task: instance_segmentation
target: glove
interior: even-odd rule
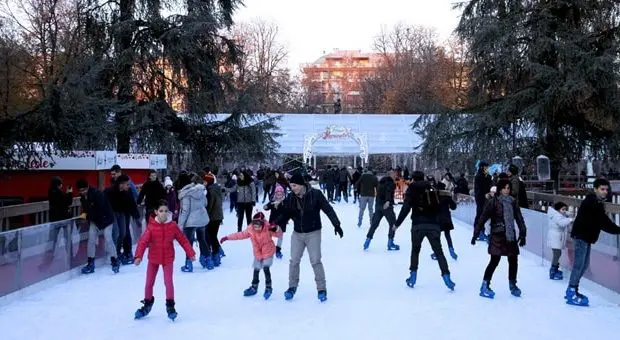
[[[220,243],[223,243],[228,240],[228,238],[226,235],[225,237],[221,238]]]
[[[335,232],[335,236],[336,235],[340,236],[341,239],[343,236],[343,229],[338,225],[334,227]]]
[[[477,237],[475,236],[473,236],[471,240],[471,245],[475,245],[476,243]]]
[[[524,247],[526,244],[526,240],[525,236],[521,236],[523,237],[519,237],[519,245],[520,247]]]
[[[390,206],[390,202],[385,202],[383,206],[383,210],[385,210],[389,208]]]
[[[141,258],[134,258],[134,263],[136,266],[140,265],[140,264],[142,260]]]
[[[273,232],[274,232],[274,233],[278,231],[278,227],[276,226],[273,227],[269,230]]]

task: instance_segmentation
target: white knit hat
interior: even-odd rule
[[[172,187],[173,185],[173,183],[170,177],[168,176],[166,176],[164,180],[164,187],[168,187],[168,186]]]

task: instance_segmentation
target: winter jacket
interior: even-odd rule
[[[211,221],[222,221],[223,219],[222,189],[219,185],[214,183],[207,187],[208,196],[207,209],[208,214]]]
[[[412,227],[421,230],[440,230],[439,217],[439,212],[428,214],[422,214],[418,212],[418,208],[420,205],[419,198],[421,194],[431,183],[424,181],[420,181],[409,185],[405,194],[403,205],[397,219],[396,224],[398,227],[402,224],[407,215],[411,212]]]
[[[518,203],[521,208],[529,208],[529,203],[525,186],[525,184],[518,176],[514,175],[514,176],[510,177],[511,187],[511,196],[516,199]]]
[[[596,243],[602,230],[611,234],[620,234],[620,228],[612,222],[606,213],[605,210],[604,202],[598,198],[596,194],[590,192],[586,197],[581,204],[574,222],[571,234],[571,238],[579,239],[591,244]]]
[[[392,207],[394,204],[394,193],[396,188],[396,184],[393,178],[389,176],[383,176],[379,182],[377,189],[377,194],[375,202],[376,206],[383,206],[385,202],[390,202]]]
[[[458,194],[460,194],[469,195],[470,193],[468,182],[464,177],[459,177],[456,182],[456,186],[454,192]]]
[[[64,220],[71,218],[70,209],[73,201],[73,197],[71,193],[66,193],[57,188],[52,188],[48,190],[49,212],[49,221],[54,222]]]
[[[136,186],[132,180],[130,179],[128,183],[129,185],[129,191],[134,201],[137,201],[139,194]],[[115,183],[115,181],[112,181],[112,187]]]
[[[477,204],[484,204],[486,200],[486,194],[489,193],[490,189],[493,184],[493,180],[492,180],[491,176],[484,172],[480,171],[476,175],[474,181],[474,192],[475,200]]]
[[[573,221],[573,218],[568,217],[559,212],[551,207],[549,207],[547,212],[548,220],[548,225],[547,244],[549,248],[556,249],[564,249],[565,247],[567,236],[567,229]]]
[[[136,201],[134,199],[130,190],[126,191],[121,191],[118,184],[113,184],[104,190],[105,195],[109,201],[113,211],[116,213],[126,214],[131,216],[134,218],[139,218],[139,213]]]
[[[504,208],[498,197],[494,196],[486,201],[481,215],[477,223],[474,228],[474,235],[478,235],[484,228],[486,223],[490,218],[491,224],[491,233],[489,241],[488,250],[489,255],[502,256],[515,256],[520,254],[518,241],[508,242],[506,235],[506,229],[510,226],[506,226],[504,220]],[[516,200],[512,200],[514,218],[519,231],[519,238],[525,238],[527,230],[520,208]]]
[[[320,211],[323,211],[328,217],[334,227],[340,226],[340,222],[333,208],[321,191],[313,188],[309,185],[306,185],[306,192],[301,198],[291,192],[286,197],[282,203],[282,214],[277,218],[276,222],[283,230],[290,219],[294,221],[294,231],[300,233],[308,233],[322,229]]]
[[[335,185],[336,179],[335,173],[332,169],[328,169],[323,175],[323,181],[326,185],[327,186],[333,187]]]
[[[158,222],[154,217],[149,219],[147,229],[138,241],[135,255],[135,259],[142,258],[147,247],[149,248],[148,260],[152,263],[160,265],[173,264],[175,257],[175,253],[173,240],[176,240],[186,252],[187,257],[193,258],[196,254],[190,243],[176,223],[170,220],[163,223]]]
[[[179,199],[181,202],[181,207],[179,217],[179,224],[182,228],[195,227],[205,227],[209,222],[209,218],[207,210],[207,206],[206,189],[204,185],[191,183],[182,188],[178,195]]]
[[[176,211],[178,215],[178,198],[175,190],[174,189],[170,189],[166,194],[165,198],[168,204],[168,209],[174,214],[175,210]],[[175,217],[179,217],[177,216],[173,216]]]
[[[365,172],[355,183],[356,188],[360,196],[367,197],[375,197],[378,190],[379,182],[376,176],[371,172]]]
[[[157,208],[158,202],[166,197],[166,193],[165,189],[163,185],[159,180],[151,181],[149,180],[143,184],[137,200],[137,204],[141,204],[144,200],[146,210],[150,212]]]
[[[246,229],[240,232],[234,233],[227,236],[228,240],[237,240],[250,239],[252,243],[253,251],[255,259],[259,260],[263,260],[273,256],[276,251],[276,246],[272,239],[274,237],[279,237],[283,234],[280,228],[275,232],[274,232],[269,229],[273,228],[269,223],[265,223],[262,229],[257,231],[251,225]]]
[[[346,169],[341,169],[339,173],[338,174],[338,183],[348,183],[352,181],[351,175],[347,169],[345,168]]]
[[[451,210],[456,210],[457,205],[454,201],[451,196],[445,195],[440,195],[440,201],[441,211],[438,219],[442,231],[446,231],[453,230],[454,228],[451,215]]]
[[[245,185],[238,184],[237,189],[237,203],[255,203],[256,199],[256,188],[253,182],[251,182]]]
[[[355,185],[355,191],[359,191],[358,187],[354,184],[357,184],[360,179],[362,175],[363,174],[359,171],[355,171],[352,176],[352,180],[351,183]]]
[[[81,205],[84,212],[87,216],[88,221],[95,224],[99,229],[103,229],[113,224],[115,220],[114,213],[109,201],[104,193],[94,188],[90,187],[86,193],[86,197],[82,196],[81,199]]]

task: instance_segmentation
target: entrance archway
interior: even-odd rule
[[[320,139],[323,140],[336,140],[349,139],[355,141],[358,145],[360,149],[359,151],[359,155],[362,161],[362,167],[368,163],[368,142],[367,135],[362,133],[353,132],[351,128],[347,128],[342,126],[330,125],[324,131],[319,133],[307,134],[304,137],[303,159],[305,164],[310,164],[313,156],[312,146]]]

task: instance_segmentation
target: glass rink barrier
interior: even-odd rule
[[[611,235],[602,231],[598,242],[592,246],[591,253],[590,265],[584,277],[616,293],[620,293],[620,235]],[[541,258],[541,265],[549,265],[552,258],[552,251],[547,245],[548,224],[547,213],[529,209],[521,209],[527,229],[527,242],[525,247],[528,251],[537,255]],[[472,196],[458,195],[459,203],[457,209],[452,212],[452,217],[467,223],[473,225],[476,213],[476,205]],[[562,269],[568,271],[572,269],[574,257],[574,246],[571,238],[567,237],[566,247],[563,251],[560,261]],[[570,275],[565,272],[565,283]],[[488,235],[489,226],[487,221],[486,231]]]
[[[89,222],[77,218],[56,222],[42,224],[0,233],[0,297],[4,297],[61,274],[71,273],[87,264],[87,249]],[[101,232],[96,243],[96,259],[109,264],[109,258],[105,254],[105,240]],[[134,244],[142,233],[143,228],[132,221],[130,230]]]

